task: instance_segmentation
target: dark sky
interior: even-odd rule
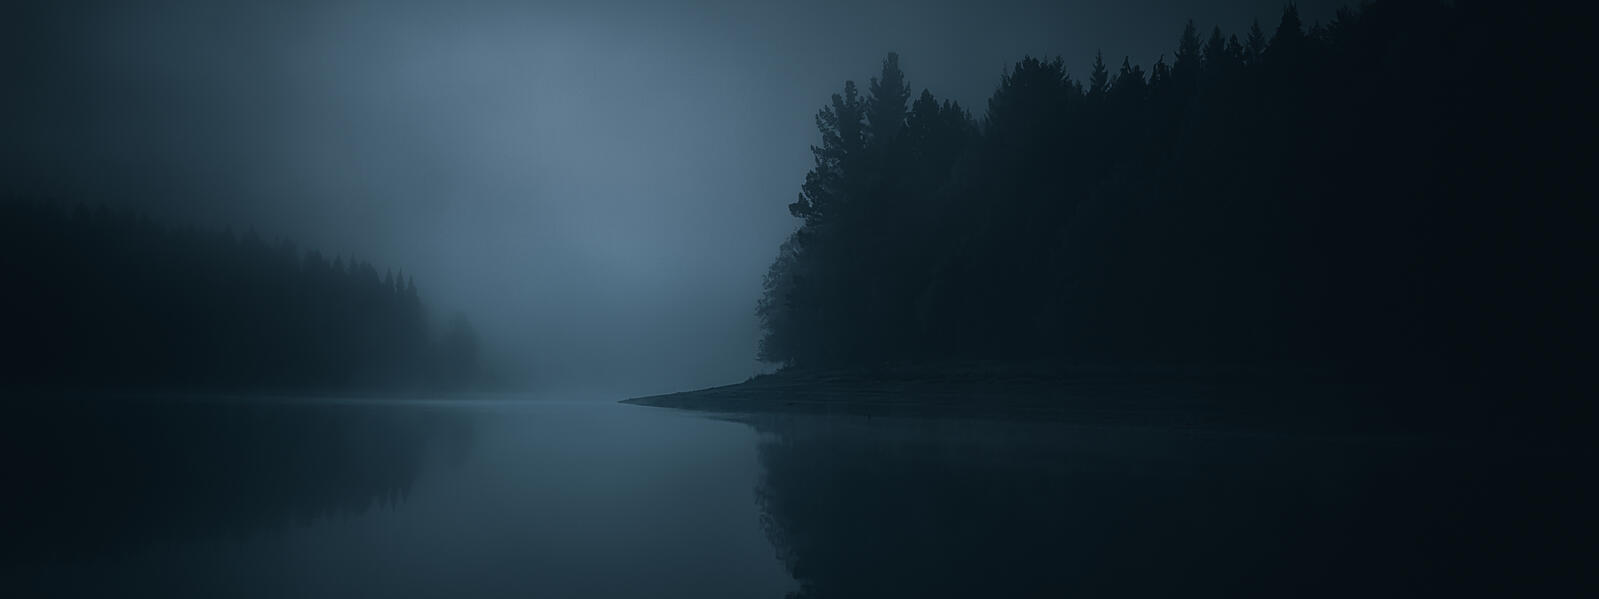
[[[1117,65],[1125,54],[1144,66],[1172,50],[1185,18],[1241,35],[1256,16],[1270,33],[1282,5],[1278,0],[1077,2],[790,1],[594,1],[73,2],[7,7],[0,16],[5,62],[3,181],[14,190],[138,208],[167,222],[245,229],[414,273],[425,297],[440,311],[464,310],[477,324],[500,369],[554,388],[626,393],[674,390],[739,381],[760,368],[752,357],[759,334],[753,311],[764,269],[795,222],[786,212],[810,163],[814,113],[846,78],[865,84],[887,51],[899,51],[911,85],[967,104],[979,116],[1004,67],[1027,54],[1063,57],[1073,76],[1085,75],[1096,48]],[[1341,1],[1299,2],[1306,22],[1326,21]]]

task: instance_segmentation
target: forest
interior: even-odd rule
[[[265,242],[252,230],[244,234],[162,226],[141,215],[82,206],[67,212],[50,203],[13,200],[0,203],[0,272],[6,273],[5,382],[12,386],[91,389],[332,391],[337,390],[416,390],[458,388],[481,382],[475,331],[462,315],[444,326],[433,326],[412,277],[392,270],[381,273],[371,264],[298,249],[288,241]]]
[[[1587,312],[1578,289],[1590,265],[1584,239],[1592,199],[1579,192],[1583,155],[1558,103],[1576,99],[1550,20],[1516,4],[1465,2],[1380,2],[1342,10],[1330,22],[1306,24],[1290,4],[1277,22],[1235,33],[1186,23],[1171,54],[1146,67],[1101,54],[1086,75],[1068,73],[1061,59],[1026,57],[1007,69],[982,112],[913,88],[894,53],[863,90],[849,81],[815,117],[822,139],[790,213],[802,221],[770,266],[757,312],[765,331],[760,358],[796,369],[856,369],[957,360],[1057,360],[1105,364],[1255,365],[1324,368],[1356,378],[1556,379],[1579,372],[1590,351],[1573,326]]]

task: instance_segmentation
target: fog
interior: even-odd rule
[[[864,84],[888,51],[899,51],[912,88],[958,100],[978,116],[1005,66],[1027,54],[1063,57],[1072,76],[1081,78],[1098,48],[1114,66],[1125,56],[1146,66],[1173,50],[1183,17],[1241,34],[1256,17],[1269,29],[1281,5],[1277,0],[1214,2],[749,2],[709,0],[689,3],[595,2],[56,2],[6,10],[3,178],[11,193],[140,210],[164,222],[248,230],[412,274],[434,313],[466,312],[478,326],[491,368],[539,388],[618,393],[661,392],[735,382],[765,367],[753,359],[759,334],[753,310],[766,267],[796,222],[786,211],[811,163],[815,110],[848,78]],[[1306,22],[1326,21],[1337,2],[1301,2]]]

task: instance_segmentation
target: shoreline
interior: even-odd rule
[[[1104,369],[1065,369],[1028,365],[1003,365],[996,367],[927,368],[875,373],[851,372],[782,372],[758,376],[740,383],[621,400],[625,404],[727,414],[793,414],[880,417],[961,418],[1040,421],[1089,426],[1124,426],[1181,429],[1224,429],[1269,432],[1356,434],[1414,433],[1375,399],[1394,390],[1370,384],[1344,382],[1323,374],[1304,371],[1273,375],[1239,370],[1147,369],[1139,371]]]

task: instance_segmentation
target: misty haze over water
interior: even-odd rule
[[[1574,549],[1587,542],[1559,518],[1592,500],[1592,495],[1549,495],[1576,464],[1539,454],[1536,468],[1510,467],[1528,456],[1400,438],[1312,438],[1002,421],[773,414],[734,421],[603,402],[485,397],[477,400],[413,401],[302,399],[31,405],[14,410],[5,425],[5,460],[13,485],[30,493],[8,496],[4,578],[17,596],[334,597],[552,596],[556,597],[947,596],[1170,595],[1426,595],[1540,589],[1585,567],[1580,554],[1544,563],[1550,541]]]
[[[1594,199],[1585,24],[1557,6],[1489,0],[1127,1],[354,0],[258,2],[58,0],[0,10],[0,234],[0,597],[614,597],[1593,596],[1599,588],[1594,456]]]

